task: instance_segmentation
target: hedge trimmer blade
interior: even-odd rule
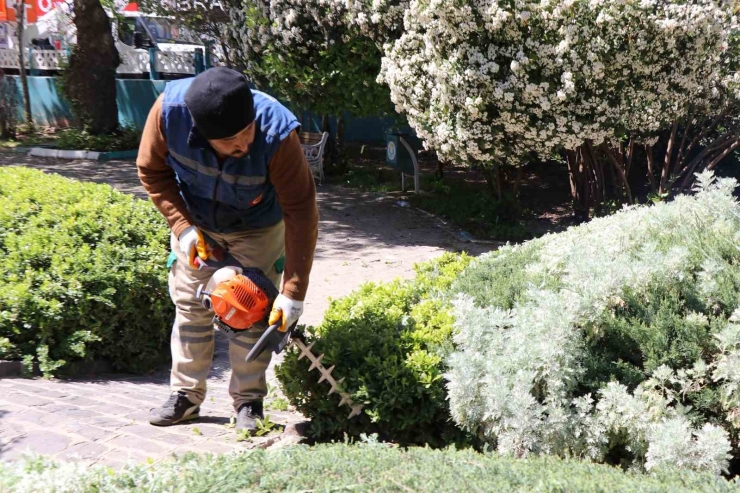
[[[310,370],[318,369],[321,375],[319,382],[327,381],[331,386],[329,394],[338,392],[341,397],[339,406],[347,405],[351,410],[348,420],[362,412],[363,404],[354,404],[349,394],[343,389],[342,385],[344,377],[337,381],[333,378],[332,373],[335,367],[333,364],[329,369],[325,368],[320,360],[325,356],[322,354],[317,357],[310,351],[315,343],[311,343],[308,347],[301,339],[294,338],[291,344],[295,344],[300,350],[299,360],[306,356],[311,361]]]

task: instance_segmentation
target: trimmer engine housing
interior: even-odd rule
[[[197,296],[205,308],[215,312],[214,322],[217,327],[228,335],[236,335],[258,324],[264,329],[267,325],[267,320],[274,301],[278,294],[277,289],[261,270],[256,268],[244,268],[241,273],[217,283],[213,288],[210,283],[204,290],[202,285],[198,290]]]

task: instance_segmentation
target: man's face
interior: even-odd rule
[[[243,157],[248,152],[250,147],[254,140],[255,127],[255,123],[253,122],[235,135],[227,138],[208,141],[215,151],[222,155],[237,158]]]

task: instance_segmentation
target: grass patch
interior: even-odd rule
[[[572,460],[544,458],[518,460],[495,455],[483,455],[470,450],[433,450],[422,448],[400,449],[370,443],[357,445],[337,444],[309,447],[299,446],[273,451],[256,450],[219,456],[189,454],[172,461],[130,468],[118,472],[99,466],[86,469],[84,465],[72,463],[55,463],[47,459],[30,459],[23,463],[0,463],[0,491],[29,493],[45,491],[65,492],[82,491],[112,492],[131,491],[185,491],[189,492],[284,491],[435,492],[444,491],[549,492],[722,492],[739,491],[738,485],[712,475],[677,471],[644,475],[624,472],[617,468]]]
[[[12,150],[19,147],[25,147],[48,146],[54,145],[56,140],[55,129],[48,127],[41,128],[39,127],[28,127],[25,123],[17,127],[15,137],[4,139],[0,139],[0,149]]]
[[[49,147],[66,150],[80,150],[104,152],[124,151],[138,149],[141,137],[141,131],[133,127],[123,127],[109,135],[92,135],[87,131],[73,128],[59,129],[50,128],[40,129],[25,129],[21,127],[15,138],[0,140],[0,149],[11,150],[20,147]]]
[[[131,150],[138,149],[141,138],[141,131],[133,127],[123,127],[113,133],[108,135],[92,135],[88,131],[71,128],[62,130],[59,134],[54,146],[59,149],[82,150],[104,152],[110,152]]]

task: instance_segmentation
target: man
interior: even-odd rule
[[[207,283],[212,271],[192,266],[199,231],[223,247],[243,266],[260,268],[271,280],[281,292],[273,307],[282,310],[282,323],[288,327],[295,323],[302,313],[317,238],[318,218],[314,181],[304,157],[296,131],[299,124],[294,115],[273,98],[258,91],[251,91],[243,74],[219,66],[190,79],[170,82],[151,110],[143,133],[137,164],[139,176],[150,197],[171,227],[171,246],[176,258],[169,272],[169,291],[177,309],[171,340],[172,361],[170,398],[160,407],[152,410],[150,420],[153,425],[166,426],[197,417],[206,392],[206,379],[210,370],[214,348],[213,313],[202,307],[195,294],[199,285]],[[244,359],[262,333],[251,328],[247,333],[231,341],[229,351],[232,374],[229,389],[237,415],[236,429],[256,430],[255,419],[263,416],[262,401],[266,393],[265,373],[271,354],[268,350],[250,364]]]

